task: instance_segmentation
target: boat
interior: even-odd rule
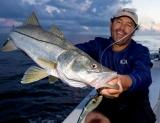
[[[150,100],[151,106],[156,116],[156,123],[160,123],[160,116],[159,118],[160,114],[160,60],[158,59],[154,59],[156,60],[152,60],[153,64],[153,66],[151,70],[152,80],[153,81],[149,89],[150,90],[149,94],[149,98]],[[80,103],[67,117],[63,122],[64,123],[77,123],[82,112],[85,106],[91,98],[92,98],[96,95],[96,91],[93,89]],[[84,118],[81,122],[82,123],[84,122]]]

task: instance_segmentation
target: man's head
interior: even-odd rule
[[[119,45],[125,45],[129,44],[130,40],[138,26],[138,18],[137,14],[136,14],[134,9],[125,8],[123,9],[119,9],[115,14],[111,20],[111,35],[113,39],[113,40],[117,42],[116,44]]]
[[[124,16],[131,18],[135,24],[136,27],[138,24],[138,17],[136,13],[135,14],[135,9],[125,8],[121,9],[119,9],[115,14],[112,19]]]

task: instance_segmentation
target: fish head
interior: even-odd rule
[[[97,89],[103,87],[106,82],[110,80],[117,75],[117,73],[103,66],[87,55],[85,54],[81,54],[77,53],[76,55],[71,56],[71,59],[66,61],[63,61],[63,65],[61,65],[61,70],[63,70],[63,74],[65,75],[68,80],[72,80],[72,81],[80,83],[94,87]]]
[[[105,86],[106,82],[107,82],[113,78],[117,76],[117,73],[103,66],[97,62],[93,59],[88,56],[80,55],[82,56],[77,57],[73,63],[71,67],[72,73],[73,71],[74,75],[75,73],[77,78],[76,79],[80,81],[85,83],[85,84],[96,88],[97,89]]]

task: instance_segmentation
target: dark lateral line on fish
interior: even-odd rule
[[[36,38],[23,33],[18,31],[13,31],[18,33],[26,36],[34,39],[39,41],[51,44],[57,45],[58,47],[58,45],[53,43],[42,40]],[[59,45],[59,47],[60,47],[60,46]]]

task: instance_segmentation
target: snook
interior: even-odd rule
[[[65,83],[71,86],[76,87],[84,87],[88,85],[96,88],[97,89],[103,87],[115,88],[115,86],[107,84],[106,82],[117,75],[116,72],[114,72],[102,66],[94,60],[88,55],[68,42],[66,40],[63,35],[63,34],[58,28],[54,26],[50,31],[46,31],[42,29],[35,14],[33,12],[32,14],[26,21],[23,25],[12,30],[10,34],[6,44],[2,49],[2,51],[10,51],[14,50],[18,48],[25,52],[32,60],[36,62],[39,67],[35,66],[31,66],[25,73],[22,79],[21,83],[29,83],[37,81],[42,79],[48,76],[53,76],[60,79]]]

